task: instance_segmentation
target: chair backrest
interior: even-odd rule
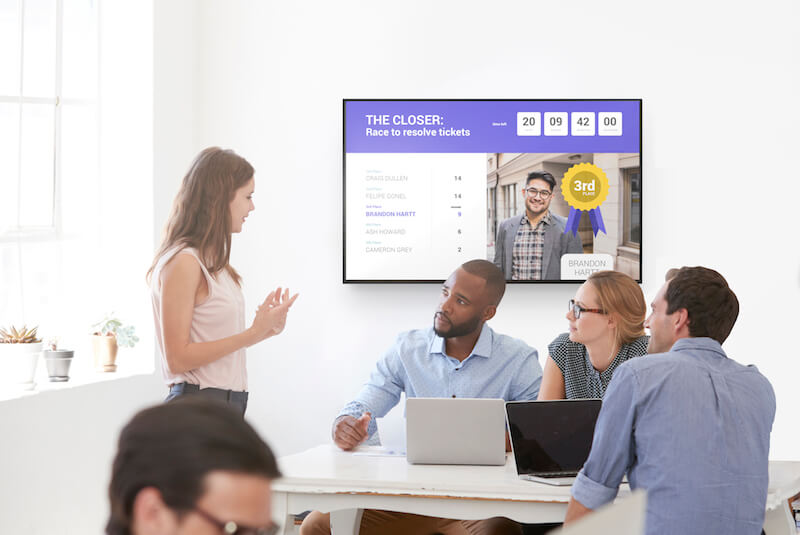
[[[605,506],[567,526],[548,532],[548,535],[593,535],[605,533],[613,533],[617,535],[643,535],[645,531],[646,506],[647,500],[645,490],[640,489],[632,492],[630,496]]]

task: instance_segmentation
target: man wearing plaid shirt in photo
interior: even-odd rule
[[[525,214],[514,216],[502,222],[499,227],[495,244],[495,255],[494,262],[503,272],[507,280],[561,280],[561,255],[568,253],[583,254],[581,239],[572,233],[564,233],[566,225],[566,218],[551,213],[549,209],[556,181],[550,173],[535,171],[528,175],[523,193],[525,200]]]

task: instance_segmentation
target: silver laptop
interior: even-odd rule
[[[601,399],[581,399],[573,400],[507,402],[506,411],[513,454],[518,474],[523,479],[554,485],[571,485],[588,457],[591,448],[595,424],[602,404]]]
[[[505,428],[504,399],[444,398],[409,398],[406,403],[406,430],[407,462],[414,464],[504,465],[505,461]]]

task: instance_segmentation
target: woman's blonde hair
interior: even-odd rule
[[[644,324],[647,308],[641,288],[631,277],[620,272],[607,270],[594,272],[587,279],[587,283],[591,284],[598,297],[598,306],[617,319],[617,326],[615,335],[617,344],[621,345],[627,344],[644,335]]]
[[[238,285],[242,279],[229,263],[232,233],[230,207],[236,190],[246,185],[254,177],[254,170],[251,164],[231,150],[224,150],[218,147],[209,147],[200,152],[191,165],[174,200],[170,217],[167,222],[162,243],[147,274],[148,281],[159,259],[167,250],[179,244],[196,249],[211,276],[226,269]]]

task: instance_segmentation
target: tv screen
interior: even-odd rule
[[[594,271],[610,269],[624,272],[641,283],[642,232],[641,100],[363,100],[343,100],[344,282],[441,282],[464,261],[482,257],[500,266],[509,282],[530,283],[576,282],[584,280]]]

